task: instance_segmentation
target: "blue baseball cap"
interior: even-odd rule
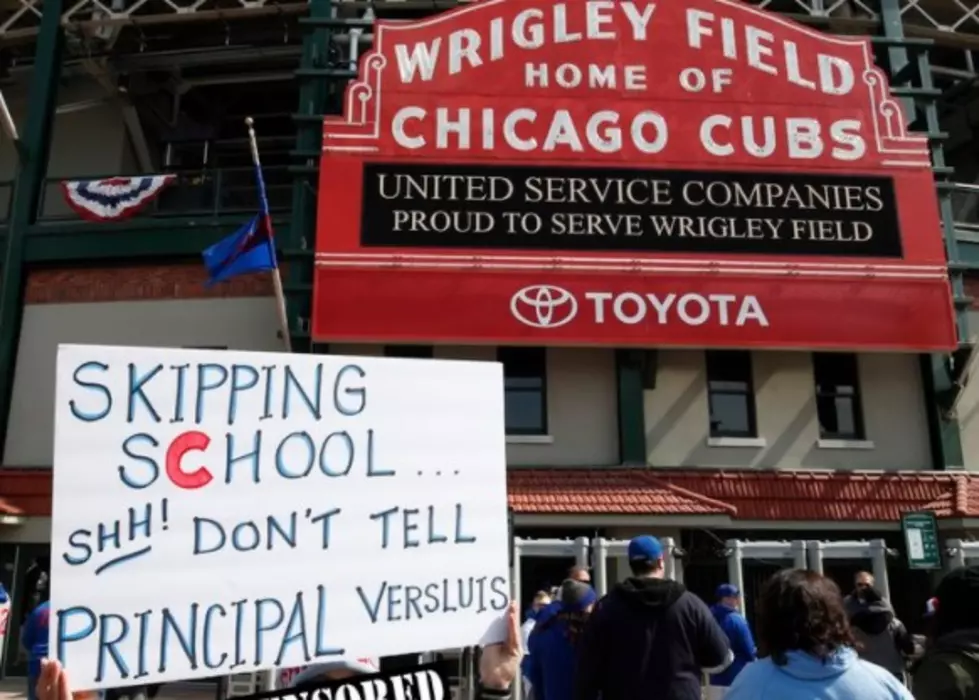
[[[716,591],[716,598],[721,599],[731,597],[738,597],[740,594],[738,587],[733,584],[726,583],[719,586]]]
[[[644,535],[633,538],[629,543],[628,548],[628,559],[632,562],[655,562],[663,559],[663,548],[658,539],[649,535]]]
[[[588,584],[569,579],[564,582],[561,587],[560,600],[563,609],[567,611],[581,612],[590,605],[596,603],[598,599],[597,595],[593,588]]]

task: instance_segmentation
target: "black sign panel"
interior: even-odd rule
[[[628,169],[367,163],[364,167],[361,243],[369,247],[398,247],[625,252],[740,253],[756,255],[820,255],[846,257],[902,257],[902,248],[892,179],[886,177],[750,172],[632,170]]]

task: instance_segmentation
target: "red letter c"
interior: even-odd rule
[[[171,482],[180,488],[191,490],[205,486],[213,480],[213,476],[207,468],[202,466],[191,472],[184,471],[181,465],[181,461],[185,454],[191,451],[205,451],[210,442],[210,438],[204,433],[197,431],[190,431],[178,435],[171,443],[166,452],[166,473]]]

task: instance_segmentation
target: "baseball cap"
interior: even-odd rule
[[[349,659],[315,664],[305,667],[293,680],[290,686],[295,687],[319,679],[322,675],[338,671],[346,671],[357,674],[371,674],[379,672],[379,665],[377,659],[371,658],[361,658],[359,659]]]
[[[731,597],[738,597],[740,594],[738,587],[733,584],[727,583],[723,583],[716,590],[716,598],[721,599]]]
[[[597,602],[597,594],[589,584],[572,579],[568,579],[562,583],[560,601],[563,609],[570,611],[582,611],[590,605]]]
[[[649,535],[642,535],[632,539],[629,543],[627,552],[629,561],[648,562],[658,561],[663,559],[663,549],[661,544],[658,539]]]

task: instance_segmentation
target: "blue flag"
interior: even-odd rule
[[[274,270],[277,266],[276,257],[268,213],[262,213],[254,217],[234,233],[204,250],[202,254],[208,277],[207,286],[228,280],[241,275],[257,272]]]
[[[274,235],[264,178],[258,155],[254,134],[249,125],[249,130],[259,203],[259,213],[237,231],[202,252],[205,267],[209,278],[205,286],[210,286],[245,274],[278,269],[274,241]]]

